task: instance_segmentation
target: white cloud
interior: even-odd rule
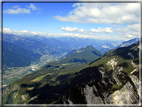
[[[27,6],[33,10],[37,10],[37,8],[34,4],[30,4],[30,6]]]
[[[12,33],[11,29],[8,28],[4,28],[3,31],[5,33],[9,33],[7,34]]]
[[[130,24],[132,25],[127,25],[127,27],[123,27],[115,29],[113,29],[113,31],[118,33],[119,36],[122,36],[130,38],[134,38],[138,37],[139,39],[140,35],[140,24]]]
[[[130,33],[118,33],[117,36],[127,38],[127,39],[130,38],[138,38],[138,36],[133,35]]]
[[[139,18],[140,4],[138,3],[120,3],[116,4],[112,3],[81,3],[83,4],[79,3],[81,4],[74,4],[73,6],[75,9],[69,12],[69,14],[65,17],[59,16],[55,16],[56,19],[61,21],[65,21],[77,23],[95,23],[100,24],[98,23],[115,24],[121,24],[128,23],[139,22]]]
[[[135,32],[125,33],[119,33],[113,36],[113,37],[110,35],[95,35],[94,33],[90,32],[86,34],[81,35],[83,34],[73,33],[51,33],[37,32],[33,31],[21,30],[23,31],[12,30],[8,28],[3,28],[3,33],[6,34],[11,34],[25,36],[30,36],[37,35],[47,37],[69,37],[73,38],[71,37],[84,38],[97,39],[106,40],[104,39],[115,40],[128,40],[136,37],[140,37],[138,36],[139,34]]]
[[[140,31],[140,24],[131,24],[133,25],[128,25],[127,27],[132,30],[136,31]]]
[[[22,8],[18,5],[13,6],[11,9],[4,10],[3,12],[9,14],[15,14],[26,13],[30,14],[31,12],[31,10],[37,10],[37,7],[33,4],[28,5],[30,6],[26,6],[29,8]],[[39,11],[36,13],[41,13]]]
[[[22,8],[18,8],[16,9],[12,9],[4,10],[4,13],[13,14],[26,13],[30,14],[28,13],[30,13],[30,9]]]
[[[78,30],[77,29],[76,27],[74,28],[67,27],[65,28],[66,27],[61,27],[61,30],[69,32],[73,32]]]
[[[51,33],[47,34],[47,37],[51,37],[49,36],[54,37],[72,37],[70,38],[74,37],[73,38],[75,37],[80,38],[84,38],[97,39],[98,37],[93,36],[95,35],[82,35],[75,33],[77,34],[71,33],[60,33],[56,34],[54,33]]]
[[[103,29],[102,28],[94,29],[95,28],[90,29],[90,32],[99,32],[112,33],[113,32],[111,27],[107,27]]]
[[[32,31],[30,32],[26,30],[16,31],[18,30],[12,30],[8,28],[3,28],[3,33],[10,34],[18,35],[27,36],[39,35],[43,36],[48,34],[41,32],[36,32]]]
[[[96,35],[94,33],[90,32],[89,31],[89,35]]]
[[[12,30],[8,28],[3,28],[3,33],[6,34],[11,34],[25,36],[31,36],[36,35],[50,37],[72,37],[87,38],[98,38],[93,35],[82,35],[75,33],[77,34],[71,33],[55,33],[57,34],[53,33],[47,33],[49,34],[41,32],[37,32],[31,31],[32,32],[25,30],[20,31],[14,30]]]
[[[126,28],[122,27],[121,28],[113,29],[114,33],[115,32],[121,33],[119,32],[125,33],[129,32],[129,29],[125,27]]]
[[[67,27],[61,27],[61,30],[68,32],[74,32],[85,33],[87,32],[83,29],[79,29],[78,31],[78,28],[74,27],[75,28]]]
[[[78,32],[82,33],[86,33],[87,32],[83,29],[79,29]]]
[[[93,33],[97,32],[101,33],[99,32],[110,33],[116,33],[118,37],[119,36],[122,36],[130,38],[134,38],[138,37],[139,39],[140,35],[140,24],[130,24],[125,27],[121,27],[123,26],[119,27],[115,28],[115,29],[111,27],[101,28],[101,27],[97,29],[92,28],[91,30],[90,28],[90,33],[91,33],[95,32]]]

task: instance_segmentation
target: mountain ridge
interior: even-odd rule
[[[67,62],[65,63],[69,62],[67,63],[72,62],[89,62],[100,57],[102,55],[101,52],[100,52],[92,46],[90,45],[84,48],[83,47],[77,50],[74,50],[72,51],[68,54],[64,56],[61,60],[62,63],[64,63]]]
[[[90,64],[80,63],[79,62],[73,63],[60,63],[60,61],[57,61],[46,64],[45,66],[37,71],[22,78],[16,81],[12,84],[8,86],[4,89],[4,103],[23,103],[34,104],[38,103],[57,104],[89,104],[87,103],[94,104],[114,104],[118,101],[118,102],[123,103],[132,103],[137,104],[138,102],[138,96],[139,96],[138,92],[135,87],[137,87],[138,75],[139,70],[137,69],[137,65],[133,66],[131,61],[135,62],[139,62],[137,61],[138,56],[135,55],[139,54],[139,51],[138,44],[134,44],[134,45],[126,47],[122,47],[118,49],[112,50],[102,56],[96,61],[89,65]],[[129,86],[130,87],[128,92],[132,93],[131,89],[132,90],[134,90],[134,94],[129,95],[135,97],[132,102],[129,101],[129,98],[123,101],[124,91],[125,93]],[[116,101],[117,100],[110,100],[114,97],[118,95],[119,94],[115,94],[115,92],[119,93],[121,96],[120,92],[123,94],[122,99],[120,98]],[[135,60],[127,53],[131,52],[135,56]],[[129,56],[128,57],[124,59],[125,55]],[[135,73],[132,71],[136,69]],[[119,52],[119,54],[115,53]],[[94,90],[93,92],[90,90]],[[10,93],[9,95],[6,93]],[[80,49],[83,50],[84,48]],[[123,53],[122,55],[120,54]],[[90,94],[88,93],[91,92]],[[108,98],[109,100],[106,99]],[[20,100],[15,100],[18,99]],[[81,100],[76,100],[79,99]],[[92,102],[95,101],[97,102]]]
[[[87,78],[89,79],[83,82],[82,81],[82,86],[81,84],[77,86],[71,88],[62,95],[56,104],[58,103],[61,104],[138,104],[139,102],[139,98],[140,94],[138,88],[139,90],[139,81],[142,81],[142,80],[139,80],[139,66],[138,62],[137,65],[133,64],[134,60],[138,61],[138,57],[135,53],[139,54],[139,52],[138,43],[127,47],[128,48],[126,51],[126,46],[124,50],[123,48],[125,47],[119,47],[121,48],[115,50],[109,51],[110,52],[105,55],[101,56],[98,60],[91,63],[89,65],[87,68],[80,70],[83,72],[87,75],[87,72],[91,71],[88,76],[91,76]],[[94,78],[95,74],[93,73],[97,72],[101,73],[101,78],[97,79]],[[129,57],[125,59],[122,59],[126,56],[124,55],[120,56],[122,57],[116,56],[122,52],[129,56]],[[128,54],[131,49],[131,53],[136,57],[132,58],[130,54]],[[130,97],[126,98],[123,97],[128,95],[130,95]],[[120,53],[116,54],[115,51],[119,51]],[[81,101],[76,100],[80,97]],[[110,53],[111,56],[107,57]],[[85,80],[85,77],[81,79]],[[94,66],[95,68],[97,70],[94,70]],[[83,77],[83,76],[78,75],[78,76]],[[112,55],[112,51],[114,52]],[[109,66],[109,68],[106,67]],[[75,83],[78,84],[78,82]],[[76,90],[77,92],[74,91]],[[80,95],[78,96],[75,95]]]

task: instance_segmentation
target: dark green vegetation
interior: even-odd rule
[[[59,59],[60,58],[64,55],[72,49],[69,49],[68,46],[70,46],[66,43],[52,38],[46,38],[38,36],[29,37],[23,36],[23,37],[18,35],[18,36],[11,34],[3,34],[3,74],[4,81],[3,84],[6,85],[7,85],[20,78],[25,75],[30,73],[33,72],[32,67],[33,67],[33,65],[35,70],[41,67],[47,63],[48,62],[54,61]]]
[[[6,67],[23,67],[28,66],[32,63],[35,62],[39,62],[41,56],[46,55],[54,55],[62,56],[62,54],[69,52],[71,49],[68,48],[69,45],[67,43],[63,42],[60,41],[52,38],[46,38],[38,36],[28,37],[17,36],[12,34],[3,34],[3,65],[4,69],[3,69],[4,71]],[[63,45],[64,43],[64,47]]]
[[[125,85],[129,83],[132,85],[134,91],[130,92],[133,93],[134,93],[133,98],[135,98],[131,100],[132,105],[133,104],[137,104],[139,102],[139,98],[137,90],[139,88],[135,86],[137,86],[138,82],[132,80],[133,75],[139,78],[139,56],[139,51],[138,44],[134,44],[128,47],[119,48],[110,51],[96,60],[90,63],[87,68],[81,70],[75,78],[76,82],[75,84],[80,84],[75,87],[71,88],[64,94],[60,98],[56,104],[61,103],[61,104],[66,103],[68,104],[70,99],[70,102],[71,100],[73,104],[79,104],[77,103],[84,104],[88,103],[86,99],[86,98],[90,98],[90,103],[93,103],[94,100],[95,102],[95,104],[116,104],[115,100],[113,100],[113,93],[116,97],[117,94],[114,94],[114,92],[122,89],[125,86],[125,88],[122,90],[125,91],[126,89],[126,92],[131,90],[130,88],[131,86],[128,87],[126,86]],[[88,96],[90,92],[91,93],[91,87],[93,91],[93,92],[90,96],[85,98],[87,92]],[[73,100],[78,98],[82,100],[75,102],[77,101]],[[93,76],[97,74],[95,73],[99,73],[97,75],[98,78],[97,78]],[[122,98],[125,96],[117,95],[121,98]],[[132,71],[137,70],[134,72]],[[118,100],[117,100],[118,102],[120,101]],[[88,86],[89,88],[86,87]],[[87,91],[88,89],[88,93]]]
[[[80,48],[80,49],[75,51],[75,50],[72,51],[66,55],[65,56],[60,62],[62,63],[69,62],[69,63],[72,62],[87,62],[85,63],[90,62],[98,58],[102,55],[101,52],[100,52],[97,50],[92,46],[88,46],[85,48]]]
[[[45,101],[47,101],[46,103],[51,103],[54,101],[58,100],[59,96],[63,93],[64,93],[67,88],[69,88],[69,85],[67,84],[70,84],[68,80],[71,75],[76,71],[76,72],[80,70],[83,66],[83,64],[78,63],[72,64],[68,64],[61,67],[62,65],[56,63],[48,63],[51,65],[47,65],[42,68],[41,69],[18,80],[13,83],[5,88],[6,90],[8,87],[15,88],[18,92],[17,96],[16,97],[15,95],[16,99],[13,99],[13,94],[11,95],[7,95],[11,98],[4,101],[6,102],[4,103],[37,103],[35,104],[41,103],[45,103]],[[24,97],[27,99],[22,101],[20,97],[23,95],[25,95]],[[29,100],[33,97],[38,97],[33,100]],[[11,92],[9,93],[14,93],[11,89]],[[28,94],[27,98],[26,96],[26,94]],[[19,89],[19,90],[16,89],[20,88]],[[56,64],[56,66],[54,65]],[[18,100],[19,98],[19,102]],[[13,86],[14,84],[14,87]],[[10,100],[11,99],[11,102]]]
[[[129,74],[134,68],[131,63],[131,62],[133,59],[130,55],[128,55],[129,52],[133,54],[134,57],[134,60],[138,59],[139,51],[139,49],[135,50],[138,46],[137,44],[134,44],[128,47],[123,47],[112,50],[100,57],[98,61],[98,58],[97,60],[90,63],[90,66],[97,66],[101,67],[101,66],[103,67],[105,71],[109,71],[109,69],[106,64],[109,60],[113,58],[117,59],[118,63],[117,64],[118,66],[122,66],[124,67],[124,71]]]
[[[82,48],[76,51],[67,57],[59,60],[59,61],[52,62],[47,64],[43,67],[36,71],[32,73],[27,75],[7,86],[4,90],[6,90],[10,88],[11,91],[7,92],[12,94],[6,95],[5,95],[4,99],[4,103],[51,103],[56,102],[59,98],[61,94],[62,94],[68,89],[74,86],[75,86],[76,80],[73,80],[76,78],[77,80],[78,82],[82,82],[83,80],[81,79],[82,75],[80,78],[80,80],[79,81],[77,76],[77,79],[76,76],[81,74],[82,73],[78,73],[81,69],[86,67],[88,62],[88,61],[92,61],[100,56],[102,54],[91,46],[87,46],[86,48]],[[15,95],[18,91],[18,94],[15,96],[15,99],[13,95]],[[24,98],[22,99],[21,100],[21,95]],[[87,80],[87,76],[85,74],[86,78]],[[34,98],[33,100],[30,98]],[[15,91],[12,90],[14,89]]]
[[[31,64],[33,62],[39,61],[39,60],[41,56],[40,54],[36,53],[34,53],[18,46],[13,44],[14,43],[9,43],[3,42],[3,66],[6,67],[4,66],[11,67],[18,67],[27,66]]]
[[[90,86],[95,85],[98,90],[96,92],[94,89],[94,94],[102,99],[104,99],[103,95],[102,93],[106,91],[110,94],[109,95],[113,94],[116,90],[120,90],[126,83],[128,81],[132,82],[133,83],[129,76],[128,75],[135,69],[132,65],[132,61],[137,62],[138,54],[139,51],[138,44],[135,44],[128,47],[119,48],[114,50],[110,51],[104,55],[92,62],[88,64],[89,55],[85,57],[84,56],[88,52],[91,57],[92,53],[96,55],[100,55],[98,51],[94,51],[93,47],[91,46],[85,47],[87,48],[82,48],[76,51],[72,54],[65,58],[47,64],[43,67],[36,71],[23,77],[4,88],[3,93],[3,103],[7,104],[14,103],[22,104],[26,103],[31,104],[53,104],[60,103],[62,104],[64,100],[66,103],[70,103],[66,100],[69,98],[73,103],[77,104],[82,103],[86,103],[85,97],[82,93],[81,95],[81,91],[87,84]],[[122,84],[121,86],[118,86],[113,74],[115,74]],[[117,70],[120,66],[124,68],[118,76],[117,72]],[[134,55],[135,59],[134,59],[129,55],[127,54],[130,52]],[[102,78],[104,78],[104,81],[108,84],[107,86],[102,82]],[[138,72],[135,72],[134,75],[138,76]],[[113,84],[109,83],[109,79],[110,80],[114,83]],[[114,64],[114,68],[112,65]],[[105,78],[103,77],[106,76]]]
[[[3,69],[3,85],[7,85],[6,86],[15,81],[28,74],[29,74],[42,67],[49,62],[55,61],[56,60],[60,58],[61,57],[63,56],[51,55],[42,55],[44,56],[40,57],[40,61],[38,63],[37,61],[32,63],[32,64],[29,65],[31,66],[19,67],[3,67],[4,71]]]

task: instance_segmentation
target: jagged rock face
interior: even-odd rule
[[[101,74],[102,74],[102,78],[94,81],[90,82],[84,86],[80,88],[81,87],[75,87],[78,88],[79,92],[83,97],[84,95],[84,100],[86,104],[139,104],[139,98],[141,95],[139,88],[139,82],[140,82],[137,76],[135,76],[133,71],[129,74],[125,73],[124,70],[123,66],[117,66],[116,68],[117,63],[117,59],[114,58],[109,61],[108,61],[106,65],[110,66],[109,68],[113,71],[111,75],[107,75],[103,70],[103,67],[99,67],[98,69]],[[63,96],[67,98],[65,99],[70,99],[70,101],[65,100],[69,103],[68,104],[71,102],[75,104],[75,103],[71,101],[72,98],[71,98],[66,94]],[[135,69],[135,73],[139,74],[138,73],[138,69]],[[63,99],[61,100],[64,102],[66,101]],[[77,96],[73,96],[74,98]],[[139,66],[135,67],[136,68]]]
[[[125,75],[123,76],[129,79],[123,83],[122,83],[117,77],[118,81],[115,81],[116,77],[115,76],[115,80],[113,77],[108,79],[109,78],[102,78],[101,80],[93,82],[93,83],[86,85],[84,85],[86,86],[78,91],[85,97],[86,104],[138,104],[139,102],[139,98],[140,94],[138,88],[139,90],[139,81],[137,77],[133,75]],[[115,86],[114,88],[111,87],[115,84],[119,84],[120,89],[115,90]],[[66,100],[69,103],[67,104],[72,104],[74,103],[70,100]],[[66,99],[70,99],[70,98],[66,96]],[[63,99],[61,100],[64,102],[66,101]],[[71,102],[73,103],[70,103]]]
[[[138,45],[134,45],[135,47],[132,46],[127,48],[120,48],[116,50],[112,51],[111,51],[102,57],[92,62],[88,65],[83,68],[80,69],[82,70],[77,71],[70,75],[62,75],[59,79],[57,76],[56,80],[62,80],[62,84],[59,83],[53,87],[49,86],[49,84],[47,84],[39,89],[38,85],[39,86],[43,84],[40,83],[47,81],[44,77],[44,81],[33,83],[33,80],[37,79],[37,78],[42,76],[36,76],[31,79],[30,77],[31,84],[27,84],[23,82],[22,84],[19,82],[20,85],[17,84],[18,82],[14,85],[14,84],[10,85],[4,89],[3,94],[7,97],[4,97],[8,99],[3,103],[23,103],[28,104],[26,103],[33,104],[37,103],[41,99],[45,100],[39,103],[46,103],[47,103],[48,100],[56,96],[57,96],[56,102],[54,103],[59,104],[71,104],[69,105],[78,104],[137,104],[139,103],[139,99],[141,94],[139,88],[139,72]],[[46,78],[50,77],[52,75],[48,75]],[[54,67],[50,69],[52,70],[53,69],[54,71]],[[53,66],[47,66],[49,68]],[[53,98],[53,100],[51,103],[55,100]],[[46,73],[47,75],[47,72],[45,69]],[[34,88],[32,87],[35,86]]]

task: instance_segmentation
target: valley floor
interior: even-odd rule
[[[59,59],[67,53],[64,53],[64,54],[57,56],[59,55],[42,55],[44,56],[40,57],[40,61],[38,62],[33,62],[30,66],[22,67],[7,67],[2,69],[4,69],[3,72],[3,78],[2,76],[3,80],[3,87],[4,87],[21,78],[24,76],[29,74],[33,72],[42,67],[47,63],[58,60]]]

